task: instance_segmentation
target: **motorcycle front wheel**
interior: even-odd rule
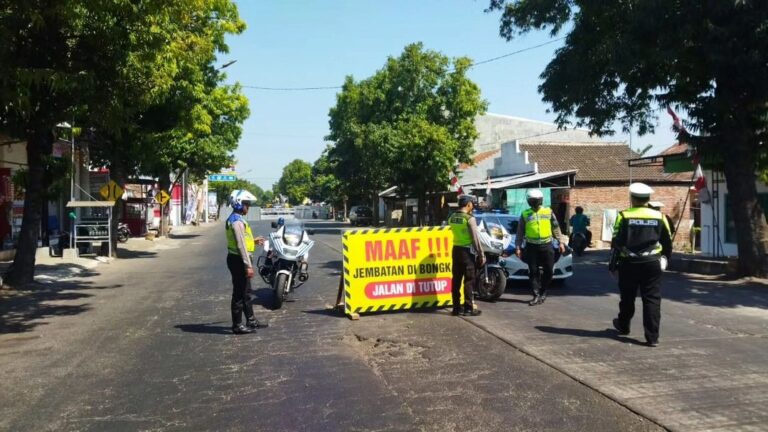
[[[118,231],[117,238],[118,242],[123,243],[127,242],[129,238],[129,233],[123,230],[119,230],[121,231]]]
[[[284,273],[280,273],[275,277],[273,285],[274,297],[273,301],[273,305],[274,309],[279,309],[281,308],[286,296],[287,285],[288,281],[288,276]]]

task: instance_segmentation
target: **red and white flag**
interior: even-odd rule
[[[677,132],[685,131],[685,129],[681,122],[680,118],[679,118],[671,108],[670,106],[667,106],[667,113],[672,117],[673,121],[673,130]]]
[[[692,189],[696,191],[699,195],[699,199],[701,203],[709,203],[711,199],[707,186],[706,178],[701,167],[700,162],[698,155],[693,157],[693,162],[696,167],[693,182]]]
[[[463,191],[460,185],[458,185],[458,181],[459,181],[458,177],[454,174],[450,181],[451,187],[451,189],[455,190],[459,195],[463,195]]]

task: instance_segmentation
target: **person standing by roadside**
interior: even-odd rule
[[[231,301],[232,331],[236,334],[245,334],[253,332],[255,329],[269,327],[266,323],[259,322],[254,315],[251,298],[251,280],[254,275],[253,265],[251,256],[257,244],[264,245],[264,238],[260,237],[254,238],[250,227],[243,216],[247,215],[251,203],[256,201],[256,197],[246,190],[235,190],[230,197],[230,204],[233,208],[233,212],[226,221],[227,255],[227,266],[231,274],[233,286],[233,292]],[[244,314],[247,322],[243,325],[242,318]]]
[[[474,302],[473,291],[476,278],[476,264],[481,267],[485,264],[485,256],[479,240],[476,218],[471,214],[474,207],[474,197],[467,195],[461,195],[458,200],[459,210],[449,216],[448,221],[454,237],[452,253],[453,264],[452,269],[452,292],[453,306],[452,315],[457,316],[461,314],[468,316],[476,316],[481,314],[480,310],[475,308]],[[464,285],[464,296],[463,311],[461,304],[461,296],[462,278]]]
[[[662,273],[671,257],[672,245],[670,228],[664,215],[657,210],[647,207],[653,190],[643,183],[634,183],[629,187],[631,207],[619,213],[615,222],[612,241],[612,259],[608,269],[614,272],[618,271],[620,298],[618,317],[613,320],[613,325],[620,335],[628,335],[630,331],[630,324],[635,311],[635,300],[639,290],[642,299],[643,307],[643,323],[647,345],[654,347],[658,345],[661,310],[660,308],[661,298],[660,284]]]
[[[561,254],[566,250],[562,241],[558,222],[554,213],[550,208],[543,206],[543,193],[537,189],[527,191],[526,197],[530,208],[523,211],[518,224],[518,229],[515,241],[516,251],[516,256],[528,264],[530,285],[533,292],[533,298],[529,303],[530,307],[545,303],[547,292],[552,280],[554,268],[554,256],[553,239],[559,239],[559,249]],[[524,251],[520,248],[524,239],[526,243]],[[539,274],[539,266],[542,266],[542,275]]]

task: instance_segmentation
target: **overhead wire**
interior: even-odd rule
[[[565,39],[565,37],[560,37],[546,42],[520,49],[503,55],[472,63],[468,68],[473,68],[477,66],[494,62],[519,54],[555,43]],[[273,87],[249,85],[240,85],[243,88],[266,91],[305,91],[328,90],[337,90],[342,88],[342,86],[324,86],[302,87]]]

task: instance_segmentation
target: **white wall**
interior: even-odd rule
[[[738,256],[737,245],[734,238],[732,243],[726,242],[726,207],[727,183],[725,183],[724,177],[721,173],[720,178],[722,181],[719,185],[719,200],[717,200],[719,212],[713,212],[713,208],[712,204],[701,204],[701,223],[702,227],[701,236],[701,250],[703,255],[712,256],[716,253],[716,234],[713,229],[716,221],[719,225],[720,237],[722,244],[722,253],[726,256]],[[713,189],[713,172],[708,170],[704,172],[707,182],[707,187],[711,193]],[[758,181],[757,186],[758,193],[768,193],[768,186]]]

